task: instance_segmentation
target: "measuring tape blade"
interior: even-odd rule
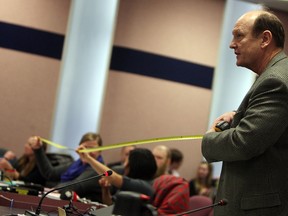
[[[119,148],[134,145],[148,144],[152,143],[170,141],[189,140],[199,140],[203,138],[203,135],[195,135],[191,136],[178,136],[170,137],[158,138],[150,139],[135,141],[119,143],[105,146],[101,146],[96,148],[92,148],[79,150],[79,152],[90,152],[101,151]],[[43,138],[40,138],[42,141],[57,148],[63,149],[76,151],[76,150],[53,142]]]
[[[40,140],[50,145],[60,149],[72,150],[74,151],[76,150],[62,145],[61,145],[48,140],[40,137]]]
[[[153,143],[160,142],[170,141],[189,140],[199,140],[203,138],[203,136],[201,135],[196,135],[192,136],[178,136],[170,137],[158,138],[142,140],[138,141],[126,142],[115,144],[105,146],[101,146],[96,148],[85,149],[78,151],[81,152],[87,152],[102,151],[107,150],[124,147],[133,145],[137,145]]]

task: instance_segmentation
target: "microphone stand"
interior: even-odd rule
[[[223,206],[227,204],[229,202],[225,199],[223,199],[218,202],[211,205],[206,206],[198,208],[197,209],[191,210],[174,215],[177,216],[182,216],[187,214],[191,214],[197,212],[208,208],[212,208],[216,206]]]
[[[46,216],[42,214],[40,214],[41,210],[41,206],[44,199],[48,194],[54,191],[63,189],[73,185],[81,183],[94,179],[104,176],[108,176],[112,175],[113,171],[112,170],[108,170],[102,174],[90,177],[91,178],[84,179],[79,181],[66,184],[62,186],[58,187],[55,188],[50,190],[42,196],[40,200],[37,208],[35,212],[27,210],[25,211],[25,215],[30,216]]]

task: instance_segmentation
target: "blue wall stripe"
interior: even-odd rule
[[[204,88],[211,89],[212,84],[213,74],[214,68],[200,65],[189,62],[154,54],[137,50],[116,46],[114,46],[112,55],[111,64],[110,68],[114,70],[127,72],[152,77],[163,79],[186,84],[193,85]]]
[[[196,86],[211,89],[214,68],[172,58],[133,49],[117,46],[113,47],[110,69],[114,70],[137,74],[172,81]],[[0,47],[21,51],[53,58],[61,60],[61,58],[65,36],[58,34],[49,32],[3,22],[0,22]]]
[[[57,59],[61,59],[62,52],[64,41],[64,36],[59,34],[49,32],[21,26],[12,24],[9,24],[4,22],[0,22],[0,46],[4,48],[16,50],[30,53],[40,55]]]

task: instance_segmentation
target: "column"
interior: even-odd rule
[[[109,70],[110,58],[113,45],[113,39],[118,7],[118,0],[111,0],[107,1],[99,0],[72,0],[67,32],[65,40],[59,84],[51,137],[52,141],[72,148],[76,148],[83,134],[87,132],[98,132],[101,118],[102,107],[106,82]],[[50,151],[59,152],[59,149],[51,148]],[[77,154],[71,152],[74,156]]]

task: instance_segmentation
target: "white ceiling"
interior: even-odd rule
[[[262,4],[272,9],[280,10],[283,11],[288,12],[288,0],[241,0],[244,1],[253,3],[257,3]]]

